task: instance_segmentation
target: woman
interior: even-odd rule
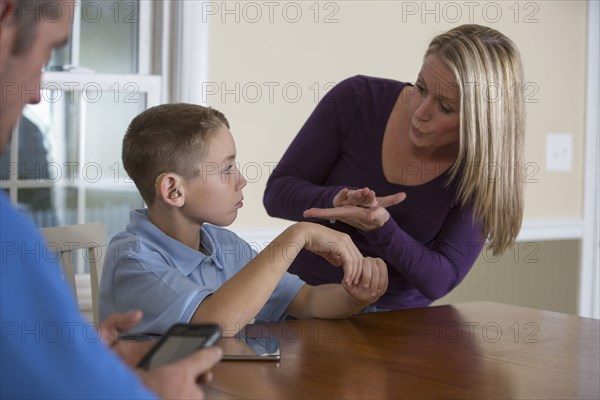
[[[523,210],[523,146],[524,128],[523,75],[519,53],[512,41],[496,30],[478,25],[462,25],[434,38],[426,53],[415,85],[384,79],[358,76],[345,80],[328,92],[298,134],[269,179],[264,198],[265,207],[270,215],[295,220],[316,219],[350,235],[363,254],[384,259],[389,269],[389,288],[370,310],[400,309],[426,306],[451,291],[468,273],[487,239],[494,256],[503,253],[516,238],[520,228]],[[311,285],[342,281],[341,272],[305,252],[296,259],[290,270]]]

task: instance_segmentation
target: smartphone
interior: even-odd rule
[[[199,349],[212,346],[219,340],[221,333],[219,326],[215,324],[176,324],[170,328],[150,350],[137,366],[147,370],[175,362],[186,357]]]
[[[223,349],[223,355],[222,360],[252,361],[276,361],[280,360],[280,348],[278,339],[274,337],[225,337],[218,342],[218,346]]]

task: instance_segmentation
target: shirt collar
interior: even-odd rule
[[[130,222],[127,228],[128,231],[135,235],[143,237],[144,240],[152,242],[154,246],[160,247],[174,262],[176,267],[186,275],[188,275],[206,261],[213,261],[217,268],[223,269],[221,263],[215,261],[217,248],[213,239],[207,231],[201,227],[200,232],[201,244],[211,253],[207,255],[197,250],[191,248],[177,240],[167,235],[151,222],[148,216],[148,209],[135,209],[130,212]]]

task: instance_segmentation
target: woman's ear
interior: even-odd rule
[[[183,206],[184,202],[184,197],[181,189],[181,178],[175,173],[167,172],[169,173],[163,173],[158,176],[156,182],[156,196],[161,199],[165,203],[177,207]]]

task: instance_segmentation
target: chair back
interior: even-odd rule
[[[63,274],[77,298],[80,310],[95,323],[99,323],[98,305],[99,299],[99,283],[101,275],[105,249],[105,228],[103,223],[84,224],[63,226],[42,228],[41,231],[49,245],[49,249],[60,253]],[[89,264],[89,274],[83,272],[84,261]],[[84,257],[77,255],[79,249]],[[80,266],[80,271],[77,271],[77,266]]]

